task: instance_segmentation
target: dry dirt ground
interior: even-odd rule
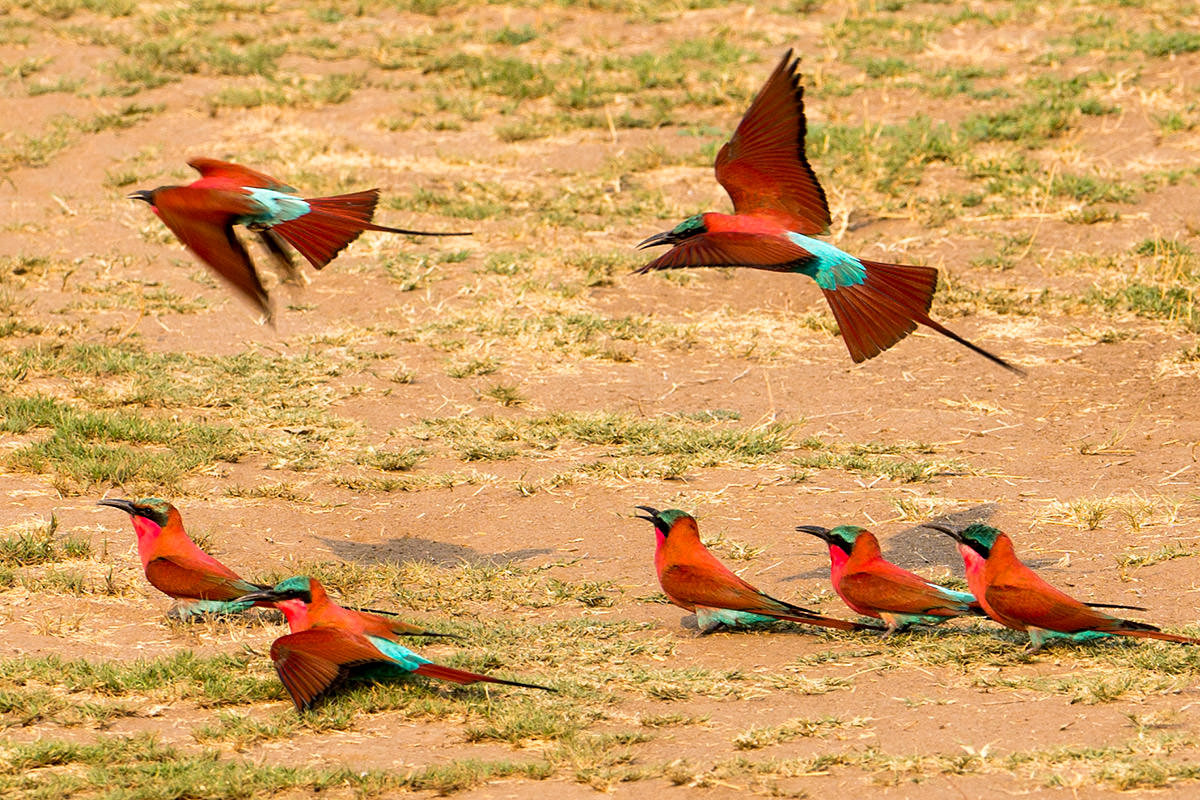
[[[795,525],[868,525],[894,561],[940,579],[963,574],[950,543],[919,523],[985,519],[1009,532],[1030,564],[1080,598],[1147,606],[1143,620],[1198,635],[1200,288],[1200,18],[1194,5],[1171,2],[774,3],[758,6],[698,2],[477,5],[437,0],[357,3],[16,0],[0,10],[0,403],[0,786],[9,797],[235,797],[457,793],[460,797],[745,796],[1105,797],[1118,791],[1193,796],[1200,790],[1200,649],[1146,641],[1062,647],[1026,657],[1021,637],[986,623],[955,623],[890,639],[794,627],[699,637],[657,591],[651,526],[631,517],[638,503],[693,512],[716,553],[767,592],[848,616],[829,586],[827,554]],[[871,259],[931,264],[944,270],[934,316],[1028,371],[1019,380],[944,338],[921,331],[867,364],[852,365],[816,288],[806,278],[728,270],[635,276],[637,242],[698,211],[728,209],[710,161],[784,49],[802,54],[813,163],[830,197],[838,246]],[[309,715],[295,714],[265,656],[282,627],[269,617],[179,625],[141,575],[127,518],[94,502],[104,496],[169,496],[203,544],[248,578],[311,572],[351,601],[397,609],[462,641],[417,646],[448,663],[553,684],[558,694],[400,683],[352,686]],[[475,232],[462,240],[365,235],[301,290],[271,283],[277,322],[271,328],[208,274],[129,191],[192,180],[186,159],[226,157],[278,176],[310,195],[380,186],[383,224]]]

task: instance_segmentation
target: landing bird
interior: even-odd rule
[[[832,529],[816,526],[800,526],[795,529],[814,536],[828,543],[831,562],[831,579],[834,589],[847,605],[859,614],[882,619],[888,626],[884,636],[915,623],[939,623],[951,618],[971,614],[986,615],[973,595],[936,585],[884,559],[876,537],[862,527],[843,525]]]
[[[672,244],[672,248],[636,272],[702,266],[728,266],[801,273],[814,279],[827,298],[854,363],[876,356],[923,324],[1019,375],[1022,370],[947,329],[928,316],[937,282],[936,268],[890,264],[857,258],[811,236],[828,233],[831,219],[826,197],[805,155],[806,120],[796,61],[788,50],[744,116],[731,140],[720,149],[715,162],[716,178],[732,198],[735,214],[705,213],[691,217],[670,230],[645,239],[638,248]]]
[[[942,526],[926,523],[926,527],[945,533],[957,541],[965,563],[968,586],[992,619],[1012,629],[1027,632],[1031,638],[1026,652],[1038,652],[1052,639],[1065,639],[1080,642],[1113,635],[1158,639],[1189,644],[1200,644],[1200,639],[1162,632],[1155,626],[1112,616],[1095,610],[1101,608],[1145,610],[1137,607],[1106,604],[1082,603],[1050,585],[1016,557],[1010,537],[995,528],[976,523],[958,532]]]
[[[237,164],[199,157],[187,162],[203,176],[187,186],[166,186],[133,192],[126,197],[147,202],[169,228],[198,258],[257,306],[267,319],[272,318],[268,295],[243,244],[233,230],[235,225],[244,225],[257,234],[287,278],[296,279],[300,277],[284,242],[298,250],[319,271],[365,230],[424,236],[462,236],[470,232],[440,233],[387,227],[371,223],[380,190],[376,189],[329,197],[302,199],[295,190],[272,177]]]
[[[461,684],[484,682],[554,691],[548,687],[502,679],[435,664],[398,643],[392,620],[369,613],[343,608],[329,598],[319,581],[313,578],[300,576],[287,579],[268,589],[242,596],[241,603],[269,602],[285,614],[291,632],[272,643],[271,656],[280,679],[299,712],[307,709],[357,669],[382,666]]]
[[[242,595],[269,587],[244,580],[223,564],[199,548],[187,535],[179,511],[170,503],[160,498],[146,498],[135,501],[120,499],[103,499],[97,504],[118,509],[130,515],[136,535],[139,554],[147,581],[161,592],[184,603],[172,610],[172,615],[186,619],[193,615],[208,613],[241,613],[255,604],[238,600]]]
[[[654,523],[656,534],[655,566],[661,587],[672,603],[696,614],[698,626],[702,634],[710,633],[723,625],[730,628],[755,625],[784,620],[844,630],[882,630],[875,626],[822,616],[814,611],[770,597],[743,580],[719,562],[701,542],[696,520],[681,510],[674,509],[661,511],[645,506],[636,506],[648,515],[634,515]]]

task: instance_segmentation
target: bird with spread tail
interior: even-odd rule
[[[297,576],[282,581],[271,588],[240,597],[242,603],[270,603],[285,615],[291,631],[272,644],[271,657],[281,681],[299,711],[307,709],[356,671],[375,668],[416,674],[460,684],[483,682],[555,691],[548,687],[493,677],[436,664],[398,643],[393,621],[373,614],[343,608],[330,599],[319,581],[311,577]]]
[[[1031,640],[1026,652],[1037,652],[1055,638],[1081,642],[1112,636],[1151,638],[1187,644],[1200,644],[1200,639],[1164,632],[1152,625],[1120,618],[1095,610],[1100,607],[1143,611],[1141,607],[1080,602],[1047,583],[1016,557],[1011,539],[996,528],[977,523],[959,531],[926,522],[925,527],[947,534],[956,540],[965,565],[968,586],[992,620],[1015,630],[1027,632]]]
[[[146,578],[153,587],[182,603],[171,610],[171,615],[184,619],[207,613],[240,613],[252,607],[254,603],[238,601],[242,595],[269,587],[247,581],[198,547],[187,534],[179,511],[168,501],[158,498],[146,498],[134,501],[123,499],[108,498],[98,501],[99,505],[116,508],[129,514],[136,534],[138,551]]]
[[[681,608],[695,613],[700,634],[710,633],[721,627],[733,628],[758,625],[783,620],[843,630],[883,630],[876,626],[823,616],[809,609],[790,604],[765,594],[726,568],[701,542],[697,522],[693,517],[678,509],[660,511],[647,506],[638,506],[646,515],[634,515],[653,523],[656,533],[655,567],[661,587],[670,601]]]
[[[328,197],[302,198],[291,187],[266,174],[233,163],[207,158],[194,158],[187,163],[201,174],[201,178],[187,185],[174,185],[133,192],[126,197],[147,202],[164,223],[197,257],[257,307],[269,321],[273,315],[267,293],[246,250],[233,228],[240,224],[255,232],[287,280],[298,281],[301,277],[284,242],[297,250],[317,269],[321,269],[365,230],[424,236],[463,236],[470,232],[440,233],[375,225],[372,221],[380,190],[376,189]]]
[[[886,636],[912,624],[921,623],[932,624],[963,615],[986,615],[973,595],[937,585],[884,559],[877,538],[871,532],[857,526],[843,525],[830,529],[818,526],[798,526],[795,530],[815,536],[828,544],[831,563],[831,581],[836,592],[851,609],[860,614],[881,619],[887,624]]]
[[[720,149],[715,162],[715,176],[732,199],[734,214],[704,213],[689,217],[671,230],[644,239],[638,248],[670,244],[671,249],[636,271],[642,273],[654,270],[707,266],[747,267],[780,272],[802,273],[814,279],[830,306],[854,363],[861,362],[891,347],[922,324],[1015,373],[1022,374],[1022,370],[944,327],[929,316],[938,274],[936,268],[885,263],[855,257],[814,236],[827,234],[832,223],[826,196],[805,155],[806,124],[802,88],[796,71],[799,62],[789,49],[753,101],[730,140]]]

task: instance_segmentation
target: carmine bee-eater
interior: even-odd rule
[[[291,632],[272,643],[271,656],[280,679],[298,710],[307,709],[356,669],[382,666],[461,684],[484,682],[554,691],[548,687],[502,679],[435,664],[398,643],[392,620],[369,613],[342,608],[331,600],[318,580],[309,577],[299,576],[286,579],[271,588],[243,596],[241,603],[264,602],[272,604],[286,616]]]
[[[831,581],[836,592],[850,608],[860,614],[882,619],[888,626],[885,636],[914,623],[938,623],[950,618],[971,614],[982,615],[986,614],[972,595],[936,585],[884,559],[876,537],[870,532],[858,526],[843,525],[832,529],[816,526],[798,526],[796,530],[815,536],[828,544],[831,561]]]
[[[199,548],[187,535],[179,511],[167,501],[159,498],[146,498],[135,501],[120,499],[103,499],[97,504],[120,509],[130,515],[136,535],[138,550],[146,578],[156,589],[183,603],[171,611],[172,615],[185,619],[192,615],[207,613],[238,613],[251,608],[254,604],[237,601],[241,596],[267,587],[243,579],[223,564]]]
[[[1113,635],[1156,639],[1189,644],[1200,644],[1200,639],[1163,632],[1155,626],[1112,616],[1095,610],[1099,608],[1143,609],[1131,606],[1083,603],[1050,585],[1017,558],[1010,538],[995,528],[981,524],[972,524],[960,532],[927,522],[924,526],[945,533],[957,541],[965,564],[968,586],[992,619],[1012,629],[1027,632],[1031,638],[1026,652],[1037,652],[1052,639],[1066,639],[1079,642]]]
[[[805,155],[806,126],[802,87],[789,49],[751,105],[730,141],[721,148],[715,161],[715,176],[731,197],[735,214],[705,213],[690,217],[671,230],[645,239],[638,247],[672,245],[671,249],[637,271],[706,266],[749,267],[772,271],[800,273],[815,279],[831,308],[854,363],[878,355],[923,324],[1016,373],[1021,370],[942,326],[928,316],[937,282],[936,268],[890,264],[858,258],[812,236],[828,233],[831,219],[826,197]]]
[[[206,158],[197,158],[187,162],[203,176],[187,186],[166,186],[133,192],[127,198],[147,201],[167,226],[198,258],[257,306],[268,319],[272,316],[268,295],[243,244],[234,231],[234,225],[243,225],[256,232],[288,279],[299,275],[283,242],[297,249],[318,271],[365,230],[424,236],[469,236],[469,232],[444,233],[399,229],[371,223],[378,198],[378,189],[328,197],[303,199],[295,190],[272,177],[237,164]]]
[[[139,554],[147,580],[156,588],[173,598],[185,602],[171,610],[171,615],[183,619],[206,613],[240,613],[256,605],[272,607],[270,602],[243,602],[238,599],[249,593],[269,589],[269,585],[246,581],[220,562],[199,548],[186,533],[180,512],[168,501],[157,498],[147,498],[139,500],[107,499],[99,501],[99,505],[114,507],[129,514],[135,530]],[[386,611],[352,609],[350,613],[363,613],[370,617],[386,613],[391,630],[399,635],[455,638],[451,635],[433,632],[403,621]]]
[[[828,617],[767,595],[745,581],[724,566],[701,542],[696,520],[685,512],[675,509],[661,511],[645,506],[637,506],[648,515],[634,515],[653,523],[656,533],[655,567],[661,587],[671,603],[696,614],[698,628],[702,634],[710,633],[722,626],[730,628],[758,625],[783,620],[843,630],[882,630],[876,626]]]

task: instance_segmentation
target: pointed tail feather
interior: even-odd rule
[[[437,233],[395,228],[373,224],[371,220],[378,200],[378,189],[349,194],[308,199],[310,211],[299,217],[271,226],[270,230],[283,238],[309,260],[315,268],[321,269],[365,230],[414,235],[452,236],[469,235],[469,232]]]
[[[1150,638],[1179,643],[1195,645],[1200,645],[1200,638],[1190,637],[1165,632],[1156,630],[1157,631],[1143,631],[1131,632],[1121,631],[1120,633],[1124,635],[1142,638]]]
[[[1107,633],[1139,638],[1150,638],[1186,644],[1200,644],[1200,639],[1161,631],[1157,626],[1125,619],[1111,618],[1114,624],[1096,629]]]
[[[872,357],[889,348],[913,331],[918,323],[925,325],[1007,369],[1018,374],[1024,374],[1022,370],[949,330],[928,316],[937,282],[937,270],[930,267],[892,264],[862,260],[866,273],[862,283],[823,291],[833,312],[853,360],[857,363]]]
[[[1146,611],[1146,608],[1127,605],[1114,604],[1104,603],[1086,602],[1083,604],[1090,608],[1102,608],[1141,611]]]
[[[922,318],[917,318],[917,321],[944,335],[1011,372],[1022,377],[1026,374],[1024,370],[1010,363],[998,356],[956,334],[935,321],[926,315]]]
[[[849,631],[885,631],[883,627],[876,625],[829,617],[817,614],[771,614],[779,619],[817,626]]]
[[[424,663],[413,672],[424,676],[461,684],[469,684],[477,682],[484,682],[544,690],[554,692],[552,688],[536,684],[507,680],[470,672],[432,663]]]

